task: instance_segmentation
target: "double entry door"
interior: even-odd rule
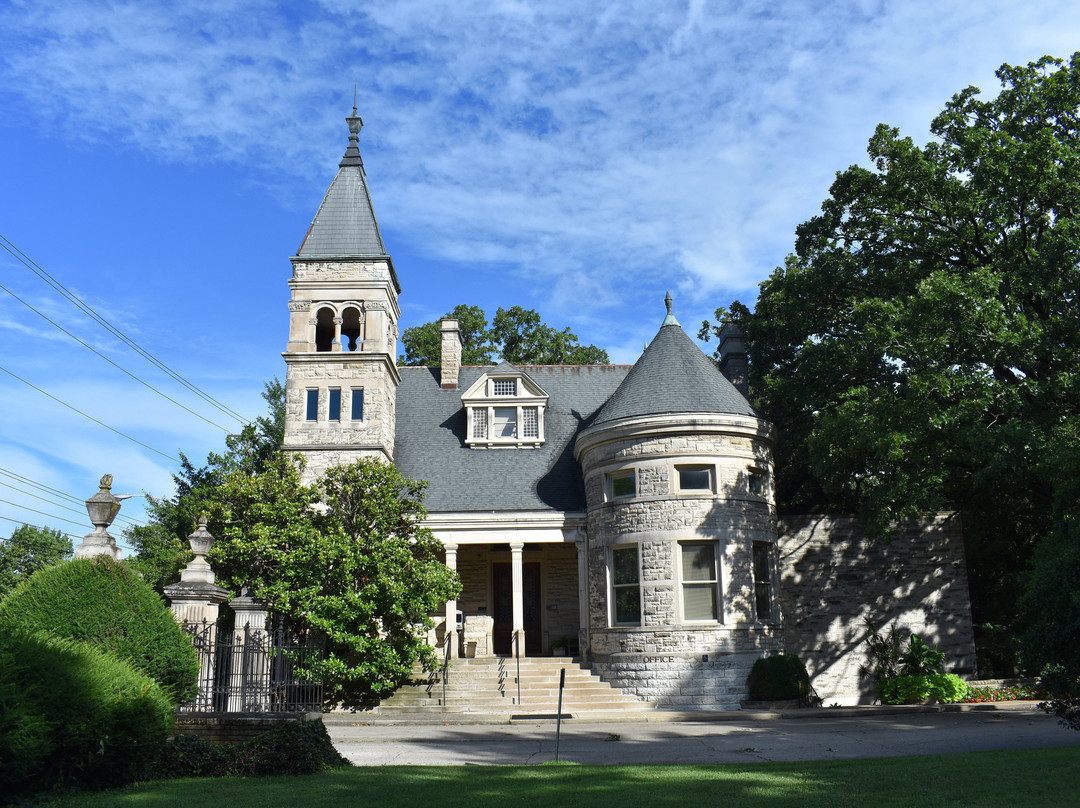
[[[493,563],[493,649],[496,654],[512,654],[513,610],[512,563]],[[522,564],[523,582],[523,601],[525,642],[524,655],[538,656],[543,654],[542,634],[540,578],[540,562],[527,562]]]

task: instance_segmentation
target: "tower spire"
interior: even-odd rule
[[[359,133],[363,126],[362,118],[358,115],[356,99],[357,92],[356,85],[354,82],[354,102],[351,115],[346,117],[346,121],[349,129],[349,144],[342,160],[338,166],[357,165],[363,166],[358,146],[358,139]]]
[[[674,325],[679,325],[679,324],[672,311],[673,301],[670,292],[666,292],[665,299],[666,310],[667,312],[664,320],[661,326]]]

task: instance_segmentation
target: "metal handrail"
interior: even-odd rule
[[[446,688],[448,676],[450,653],[450,647],[451,635],[448,633],[444,639],[444,661],[442,671],[442,704],[444,708],[447,706],[446,695]]]
[[[522,702],[521,699],[521,685],[520,662],[520,632],[516,629],[514,632],[514,649],[516,664],[517,699],[517,704],[520,706]]]

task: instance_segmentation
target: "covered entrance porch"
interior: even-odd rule
[[[485,519],[478,526],[473,519],[469,529],[441,529],[439,514],[429,515],[429,525],[444,545],[446,564],[459,573],[463,589],[457,600],[448,602],[434,633],[433,642],[441,657],[550,656],[554,650],[562,650],[559,655],[576,654],[581,646],[580,629],[586,625],[580,584],[584,582],[585,546],[583,531],[560,520],[556,526],[546,514],[548,524],[510,527],[504,514],[499,522]]]

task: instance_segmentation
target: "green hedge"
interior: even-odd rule
[[[932,697],[943,703],[953,703],[961,701],[968,694],[969,686],[955,674],[930,674],[921,676],[904,675],[884,680],[878,687],[878,696],[883,704],[904,704],[921,703]]]
[[[7,782],[0,795],[0,802],[70,784],[88,787],[106,787],[128,782],[159,755],[173,722],[173,707],[169,698],[151,679],[124,662],[87,644],[42,633],[0,631],[0,768]]]
[[[161,597],[122,564],[105,558],[71,560],[42,570],[21,584],[0,603],[0,628],[18,628],[28,632],[42,632],[83,642],[113,654],[154,679],[176,703],[191,699],[197,693],[198,660],[190,638],[184,634]]]
[[[750,700],[786,700],[807,698],[810,693],[810,679],[804,664],[797,656],[789,654],[759,658],[754,664],[748,678],[749,696]]]

